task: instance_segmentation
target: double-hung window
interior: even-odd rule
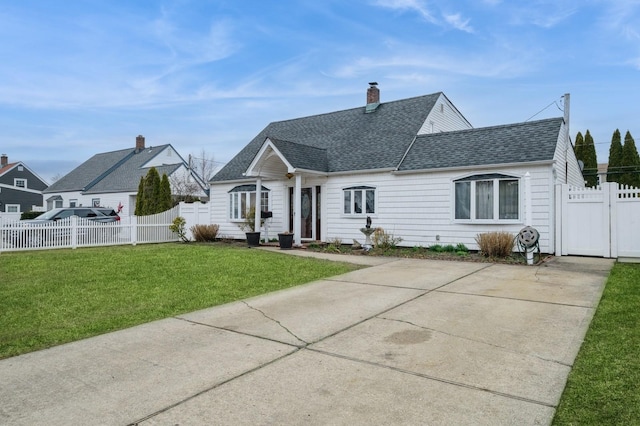
[[[374,187],[364,186],[356,186],[343,189],[343,213],[346,215],[358,215],[375,214],[376,202],[376,190]]]
[[[475,175],[454,181],[454,219],[458,221],[483,222],[516,221],[520,220],[520,178],[499,174],[486,174],[484,175]]]
[[[251,209],[256,207],[256,185],[240,185],[229,191],[229,218],[232,220],[240,220],[245,219],[246,215]],[[260,211],[269,211],[269,189],[262,186],[260,205]]]

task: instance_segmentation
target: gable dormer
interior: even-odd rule
[[[437,101],[419,130],[418,135],[451,131],[472,129],[473,127],[443,93],[441,92]]]

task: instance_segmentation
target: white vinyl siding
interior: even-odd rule
[[[498,170],[486,170],[481,173],[497,173],[518,177],[521,197],[519,214],[520,220],[502,221],[490,221],[486,223],[462,223],[453,218],[455,180],[461,178],[461,171],[450,171],[433,173],[393,174],[386,172],[351,175],[336,175],[321,179],[309,179],[304,186],[322,185],[321,218],[322,240],[327,241],[338,238],[345,244],[351,244],[354,239],[362,243],[365,237],[360,231],[366,224],[366,215],[344,215],[344,189],[364,184],[375,189],[375,214],[371,214],[373,228],[381,227],[387,232],[403,239],[399,245],[408,247],[417,246],[427,247],[434,244],[453,244],[462,243],[472,250],[478,249],[475,240],[478,233],[493,231],[506,231],[515,234],[524,227],[524,174],[530,173],[532,208],[532,224],[540,233],[540,243],[542,252],[553,252],[552,230],[554,218],[552,214],[553,192],[551,165],[541,165],[526,167],[511,167]],[[244,234],[229,217],[228,192],[239,183],[211,185],[212,223],[220,224],[220,235],[236,238],[244,238]],[[270,194],[270,205],[273,217],[268,224],[270,236],[288,228],[289,212],[288,197],[291,181],[269,182]]]
[[[428,115],[425,121],[418,132],[418,135],[468,129],[473,128],[460,113],[448,100],[442,93],[438,100]]]

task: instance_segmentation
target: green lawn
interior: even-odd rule
[[[297,285],[359,268],[351,264],[331,262],[221,244],[197,244],[193,243],[128,246],[23,252],[7,252],[0,254],[0,359],[175,315],[229,302]]]
[[[555,425],[640,425],[640,264],[617,264],[612,269],[600,303],[570,375],[553,423]]]

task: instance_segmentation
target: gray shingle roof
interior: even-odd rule
[[[211,180],[211,182],[243,179],[243,174],[261,147],[267,137],[325,150],[327,159],[326,172],[332,172],[392,168],[396,167],[434,106],[441,93],[383,103],[372,113],[365,113],[365,106],[357,108],[301,118],[270,123],[223,168]],[[322,165],[310,161],[309,169],[318,170]],[[297,150],[296,155],[309,148],[303,147]]]
[[[141,177],[147,174],[149,168],[142,168],[142,165],[148,162],[170,144],[145,148],[137,154],[134,148],[103,153],[95,155],[46,189],[43,193],[55,193],[71,191],[83,191],[87,193],[126,192],[136,192]],[[164,172],[168,175],[181,165],[179,164],[155,166],[161,177]]]
[[[563,122],[563,118],[554,118],[544,120],[466,130],[419,135],[398,169],[402,171],[460,167],[553,160],[560,130]]]
[[[111,169],[116,164],[124,160],[133,153],[134,149],[125,149],[121,150],[97,154],[92,157],[51,185],[44,191],[44,193],[74,191],[80,191]]]
[[[327,149],[314,147],[297,143],[271,138],[270,139],[274,145],[290,163],[293,167],[302,169],[319,171],[322,172],[328,172],[328,166]]]

